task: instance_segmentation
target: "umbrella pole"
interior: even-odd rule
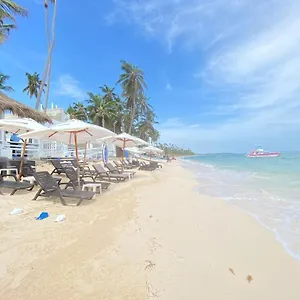
[[[25,139],[23,145],[22,155],[19,169],[18,179],[20,180],[22,176],[22,169],[24,161],[25,151],[26,151],[27,139]]]
[[[76,158],[77,166],[77,173],[78,181],[78,185],[79,189],[81,187],[80,184],[80,171],[79,173],[80,169],[79,162],[78,147],[77,137],[77,133],[75,131],[74,135],[75,147]]]
[[[123,145],[122,158],[122,173],[124,169],[124,163],[125,149],[126,144],[125,139],[124,137],[123,141]]]
[[[86,164],[86,160],[87,146],[87,142],[85,143],[84,154],[84,166]]]

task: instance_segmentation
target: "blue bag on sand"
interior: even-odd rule
[[[36,220],[42,220],[49,217],[49,214],[46,212],[42,212],[37,218],[36,216]]]

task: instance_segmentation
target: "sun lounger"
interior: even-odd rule
[[[125,164],[124,162],[123,164],[119,161],[113,161],[115,165],[118,169],[133,169],[133,166]]]
[[[122,171],[113,166],[111,163],[107,163],[105,166],[110,172],[110,174],[128,174],[130,178],[134,176],[136,172],[132,171],[128,171],[124,170]]]
[[[59,175],[61,174],[65,174],[64,173],[63,167],[60,161],[58,160],[50,160],[50,161],[52,164],[54,168],[52,172],[51,171],[51,175],[55,174],[55,173]]]
[[[150,164],[146,164],[145,162],[141,162],[141,167],[140,165],[139,170],[149,171],[153,171],[156,170],[156,167]]]
[[[24,164],[22,168],[22,182],[30,182],[32,184],[36,184],[35,179],[33,175],[36,171],[31,165],[28,164]],[[59,184],[61,183],[62,178],[60,177],[53,177],[55,181]]]
[[[155,161],[150,161],[149,165],[156,168],[162,168],[162,165]]]
[[[93,178],[96,174],[94,170],[91,170],[91,169],[88,164],[80,163],[79,162],[79,167],[80,175],[83,177],[89,177],[93,179],[94,180]],[[77,169],[77,164],[76,160],[72,160],[71,163],[74,168]]]
[[[64,169],[65,173],[69,180],[69,181],[66,185],[65,189],[66,189],[71,186],[74,189],[78,188],[79,185],[78,180],[78,175],[75,169],[71,167],[65,167]],[[80,177],[80,186],[82,187],[83,185],[95,183],[95,181],[93,177],[93,181],[85,181],[83,177]],[[109,187],[110,183],[108,182],[100,182],[101,186],[102,189],[106,189]]]
[[[34,185],[26,182],[22,182],[18,181],[15,175],[0,175],[0,189],[3,188],[13,189],[12,190],[12,192],[10,194],[10,195],[14,195],[16,191],[26,189],[29,191],[30,191],[33,189]],[[4,180],[3,177],[13,177],[15,181]]]
[[[96,174],[95,180],[99,179],[104,180],[110,180],[108,181],[116,180],[117,182],[124,181],[129,178],[128,174],[114,174],[106,170],[105,169],[101,164],[95,164],[97,165],[93,165],[94,170],[95,168]]]
[[[129,168],[133,168],[134,166],[128,159],[124,159],[123,162],[125,166]]]
[[[76,190],[72,190],[60,189],[59,185],[57,183],[50,174],[49,172],[45,171],[41,172],[37,172],[33,174],[37,183],[39,184],[40,188],[33,199],[34,200],[35,200],[40,196],[48,197],[52,197],[52,196],[60,198],[60,200],[63,205],[67,205],[65,199],[65,198],[69,198],[78,199],[76,206],[80,205],[83,200],[89,200],[93,198],[95,194],[94,192]]]

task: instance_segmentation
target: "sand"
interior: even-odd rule
[[[84,201],[80,207],[71,206],[65,207],[58,202],[43,199],[31,202],[34,192],[18,193],[14,196],[0,195],[0,299],[10,300],[53,299],[59,300],[108,299],[164,299],[168,300],[197,299],[269,300],[274,299],[296,300],[300,299],[300,290],[298,280],[300,276],[300,263],[287,254],[271,232],[264,228],[245,212],[219,199],[210,198],[196,192],[197,183],[192,173],[184,169],[177,163],[164,164],[164,169],[151,172],[139,171],[134,179],[128,182],[112,185],[108,191],[90,201]],[[51,217],[42,221],[37,221],[33,218],[42,211],[47,211]],[[16,216],[7,215],[15,207],[24,208],[24,214]],[[68,218],[62,223],[54,223],[56,215],[64,213]],[[253,280],[248,282],[247,277]]]

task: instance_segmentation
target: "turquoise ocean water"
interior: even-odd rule
[[[276,238],[280,241],[287,252],[300,261],[300,152],[282,153],[281,157],[273,158],[246,158],[244,154],[212,154],[200,155],[183,159],[183,165],[196,173],[199,183],[199,192],[220,198],[247,211],[259,222],[270,230],[274,232]]]

